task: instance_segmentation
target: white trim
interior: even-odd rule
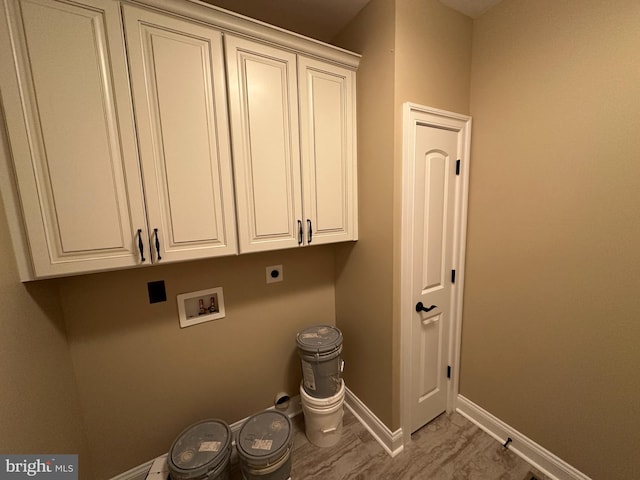
[[[374,438],[391,457],[394,457],[404,449],[402,429],[392,432],[350,389],[346,388],[345,397],[345,404],[350,411],[371,434]]]
[[[155,461],[160,458],[167,455],[166,453],[156,458],[146,462],[116,476],[111,478],[110,480],[152,480],[151,478],[147,478],[147,474]],[[287,410],[283,412],[292,418],[302,413],[302,409],[300,395],[296,395],[290,399],[290,400]],[[231,430],[233,438],[232,444],[235,444],[235,439],[238,432],[243,424],[250,417],[246,417],[233,423],[229,426]],[[235,464],[237,457],[236,448],[232,448],[231,462]],[[272,406],[264,410],[273,410],[276,408]]]
[[[508,437],[512,439],[508,448],[553,480],[591,480],[589,477],[504,422],[463,396],[458,394],[456,405],[458,412],[504,445]]]
[[[403,107],[402,208],[400,298],[401,330],[400,387],[401,427],[404,433],[404,443],[411,442],[411,400],[411,321],[415,312],[413,307],[411,285],[412,261],[414,180],[412,175],[414,163],[413,153],[415,142],[414,134],[416,124],[449,129],[458,132],[458,148],[461,164],[460,180],[457,184],[454,227],[453,264],[456,271],[456,282],[452,289],[451,308],[451,325],[449,337],[449,354],[448,363],[452,368],[452,379],[448,382],[447,399],[447,412],[454,411],[459,385],[459,367],[465,262],[468,196],[469,188],[470,147],[472,119],[468,116],[406,102]]]

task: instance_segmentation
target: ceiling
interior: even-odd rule
[[[503,0],[440,0],[440,2],[472,18],[477,18],[495,5],[501,2]]]
[[[203,0],[206,2],[267,23],[323,41],[328,42],[348,24],[370,0]],[[476,18],[502,0],[440,0],[440,2],[472,18]]]

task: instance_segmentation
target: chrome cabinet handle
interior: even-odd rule
[[[138,240],[138,247],[140,252],[141,262],[145,262],[144,251],[144,246],[141,237],[142,230],[140,229],[137,230]]]
[[[298,245],[301,245],[303,241],[303,232],[302,221],[300,220],[298,220]]]
[[[432,305],[429,307],[424,307],[423,303],[422,302],[418,302],[415,307],[416,312],[428,312],[436,308],[438,307],[436,305]]]
[[[312,223],[310,219],[307,219],[308,235],[307,242],[309,245],[312,241],[313,230],[312,227]]]

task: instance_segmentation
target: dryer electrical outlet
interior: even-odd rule
[[[283,265],[275,265],[266,267],[266,282],[267,284],[279,282],[283,281]]]

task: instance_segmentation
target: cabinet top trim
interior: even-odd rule
[[[240,34],[276,45],[288,48],[296,52],[331,61],[355,70],[358,67],[361,55],[272,25],[196,0],[131,0],[121,3],[139,5],[170,13],[205,23],[230,33]]]

